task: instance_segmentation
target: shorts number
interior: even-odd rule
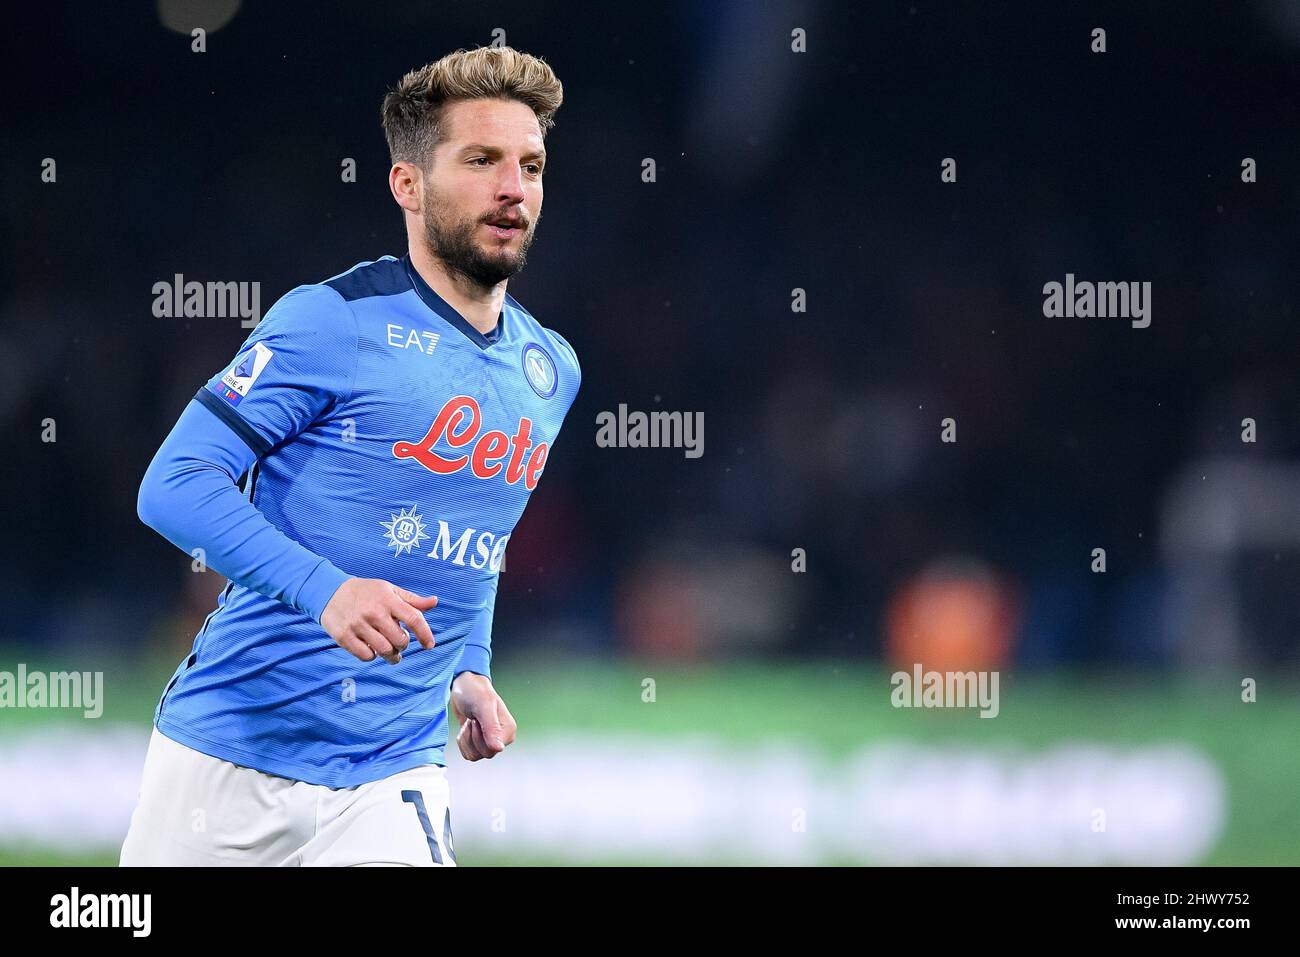
[[[412,804],[416,807],[418,817],[423,829],[435,864],[442,865],[443,861],[439,845],[431,824],[423,797],[422,792],[415,790],[402,790],[401,797],[403,802]],[[443,841],[452,863],[456,863],[452,838],[450,819],[450,809],[447,807],[444,820]]]

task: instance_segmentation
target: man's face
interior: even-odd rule
[[[541,211],[543,195],[542,176],[545,152],[539,125],[531,108],[514,100],[478,99],[450,103],[443,112],[446,136],[434,152],[423,199],[425,231],[429,250],[452,269],[484,287],[493,287],[523,269]]]

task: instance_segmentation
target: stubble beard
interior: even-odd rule
[[[425,195],[425,208],[430,212],[425,218],[425,240],[429,252],[443,263],[446,269],[454,275],[458,274],[484,289],[490,289],[515,275],[525,267],[527,252],[533,241],[537,219],[531,221],[516,250],[504,245],[491,252],[486,251],[476,238],[477,231],[483,220],[476,217],[457,220],[449,213],[447,204],[441,202],[431,189],[427,189]]]

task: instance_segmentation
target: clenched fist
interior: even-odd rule
[[[517,729],[515,720],[487,677],[476,673],[463,672],[453,681],[451,699],[452,710],[461,724],[457,742],[463,757],[469,761],[492,758],[515,740]]]

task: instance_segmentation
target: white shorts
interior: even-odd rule
[[[140,797],[121,851],[120,866],[455,866],[449,807],[449,790],[444,768],[432,764],[401,772],[381,780],[339,790],[280,777],[203,754],[162,735],[155,727],[147,754]]]

